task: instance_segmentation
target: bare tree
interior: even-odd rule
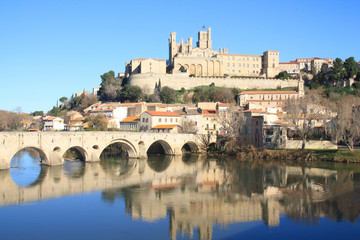
[[[195,135],[198,129],[197,128],[194,120],[187,118],[188,119],[184,119],[182,122],[183,133],[195,133]]]
[[[226,111],[219,112],[218,115],[219,115],[218,119],[221,125],[221,130],[220,135],[218,138],[217,144],[225,149],[235,144],[239,141],[242,131],[245,127],[247,119],[244,113],[239,111],[239,108],[234,105],[230,105],[229,109]]]
[[[354,142],[360,138],[360,99],[354,96],[347,96],[337,103],[337,114],[336,118],[332,121],[328,131],[337,141],[341,141],[346,144],[349,150],[353,150]]]
[[[305,149],[308,136],[312,131],[314,127],[315,122],[321,111],[322,107],[313,103],[310,97],[306,96],[301,98],[295,99],[296,98],[289,99],[284,108],[287,114],[286,118],[291,127],[294,127],[296,132],[302,141],[302,150]]]
[[[196,135],[198,138],[201,144],[200,145],[200,146],[203,151],[207,151],[209,147],[212,142],[212,138],[210,134],[200,134]]]

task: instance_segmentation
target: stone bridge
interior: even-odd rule
[[[67,150],[73,148],[77,149],[81,154],[83,158],[86,162],[96,162],[100,160],[100,156],[104,149],[112,144],[117,143],[126,149],[129,158],[147,158],[148,151],[162,153],[169,155],[181,155],[183,149],[193,152],[200,151],[201,140],[198,136],[191,134],[146,133],[144,132],[0,132],[0,169],[9,169],[12,157],[19,151],[26,148],[36,149],[39,153],[43,164],[52,166],[64,164],[64,155]]]

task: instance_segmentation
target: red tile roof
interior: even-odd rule
[[[230,106],[230,103],[219,103],[219,106]]]
[[[294,91],[244,91],[240,93],[237,95],[253,94],[298,94],[298,92]]]
[[[146,113],[150,114],[152,116],[162,116],[177,117],[182,117],[177,113],[173,112],[169,112],[155,111],[146,111]]]
[[[152,129],[172,129],[177,126],[179,125],[174,124],[172,125],[158,125],[153,127]]]
[[[205,109],[201,110],[203,111],[203,116],[212,117],[216,117],[218,116],[215,110],[209,109]]]
[[[127,122],[131,122],[135,123],[140,121],[140,117],[138,116],[129,116],[131,117],[127,117],[121,121],[119,121],[124,123]]]

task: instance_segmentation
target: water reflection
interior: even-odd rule
[[[125,177],[130,174],[132,174],[132,173],[137,165],[137,161],[136,159],[132,159],[113,156],[105,159],[102,159],[100,162],[101,167],[108,175],[109,176],[113,178]]]
[[[174,157],[169,155],[164,155],[150,154],[148,157],[147,163],[151,169],[157,172],[162,172],[167,169],[170,165]]]
[[[40,176],[41,172],[41,164],[40,166],[41,159],[39,153],[32,149],[28,148],[29,149],[24,149],[15,154],[11,161],[10,166],[10,173],[13,180],[20,186],[30,186],[36,183]]]
[[[326,217],[335,221],[346,221],[355,222],[359,220],[360,208],[360,168],[353,165],[318,164],[314,165],[287,165],[275,163],[257,164],[207,158],[197,155],[174,157],[157,155],[146,160],[139,160],[124,158],[105,158],[99,163],[66,162],[64,166],[42,168],[42,180],[25,188],[19,188],[7,171],[0,171],[0,202],[1,206],[93,191],[102,190],[102,201],[113,204],[125,203],[126,214],[137,220],[156,224],[162,219],[168,219],[170,239],[177,239],[180,233],[192,238],[197,234],[199,239],[212,239],[214,225],[224,227],[234,223],[261,222],[269,227],[281,226],[281,216],[286,216],[295,222],[314,224],[318,223],[320,218]],[[115,201],[117,199],[125,201]]]
[[[82,178],[85,172],[85,162],[84,162],[80,160],[76,161],[70,160],[65,160],[63,165],[63,169],[66,176],[70,178],[77,179]]]

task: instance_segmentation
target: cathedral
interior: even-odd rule
[[[129,63],[126,64],[126,72],[127,76],[132,74],[147,73],[166,73],[170,74],[180,72],[187,72],[189,76],[204,77],[224,77],[228,76],[255,77],[259,77],[274,78],[279,72],[279,52],[270,50],[265,52],[261,55],[230,54],[227,49],[220,49],[216,51],[212,49],[211,30],[209,27],[207,31],[200,31],[198,34],[198,40],[193,48],[193,38],[189,37],[185,44],[183,40],[179,43],[176,42],[176,32],[171,32],[169,40],[169,59],[168,64],[163,60],[150,58],[134,59]]]

